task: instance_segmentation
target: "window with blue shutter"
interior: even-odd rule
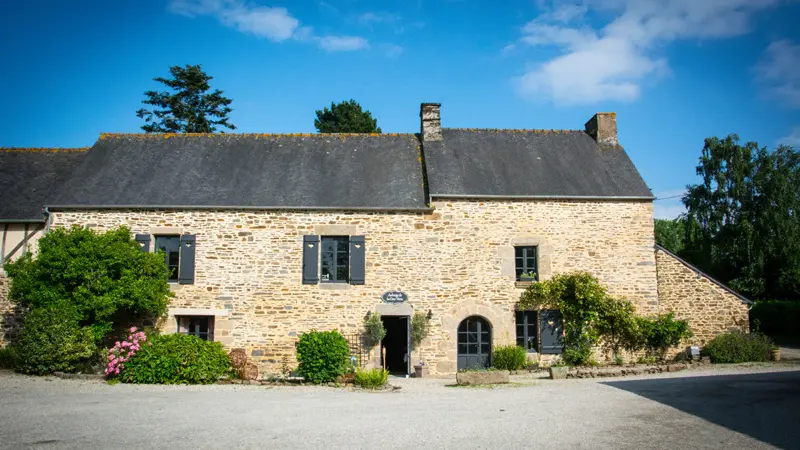
[[[195,272],[195,255],[196,239],[194,235],[185,234],[185,235],[180,236],[180,251],[179,274],[179,284],[194,284]]]
[[[363,285],[365,282],[365,236],[350,236],[350,283],[356,285]]]
[[[149,252],[150,250],[150,241],[151,239],[149,234],[136,234],[135,237],[136,242],[141,246],[142,253],[143,252]]]
[[[303,250],[302,273],[302,284],[317,284],[319,281],[318,262],[319,258],[319,236],[313,235],[307,235],[303,237]]]

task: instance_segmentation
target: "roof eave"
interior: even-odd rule
[[[251,210],[255,211],[259,210],[268,211],[272,210],[283,211],[355,211],[378,212],[431,212],[435,209],[428,207],[376,207],[354,206],[243,206],[221,205],[53,205],[48,207],[49,211],[80,210],[152,210],[175,209],[198,210]]]
[[[472,194],[430,194],[431,198],[435,197],[442,198],[471,199],[484,199],[507,200],[573,200],[596,201],[652,201],[656,198],[653,196],[587,196],[565,195],[494,195]]]

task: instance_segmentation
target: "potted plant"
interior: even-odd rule
[[[522,272],[519,277],[519,281],[524,282],[532,282],[536,281],[537,276],[536,273],[532,272]]]
[[[781,349],[776,346],[771,349],[771,359],[774,361],[781,361]]]
[[[565,364],[558,362],[554,364],[549,368],[550,378],[554,380],[567,378],[567,374],[568,374],[570,367]]]
[[[430,328],[430,321],[432,317],[430,309],[427,314],[420,312],[415,312],[411,320],[411,350],[419,349],[420,344],[428,335]],[[421,359],[421,349],[420,352],[420,359],[419,364],[414,364],[415,377],[420,378],[428,376],[428,368]]]

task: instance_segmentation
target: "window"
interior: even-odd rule
[[[168,281],[173,282],[179,282],[179,272],[180,250],[181,247],[180,236],[155,236],[155,250],[164,252],[166,264],[168,269]]]
[[[523,247],[515,247],[515,261],[516,277],[517,281],[538,281],[537,247],[533,246],[525,246]]]
[[[193,335],[198,337],[203,340],[213,341],[213,336],[214,316],[180,316],[176,318],[178,322],[178,332],[182,334]]]
[[[529,352],[537,352],[537,320],[535,311],[518,311],[516,314],[516,337],[517,345],[523,347]]]
[[[345,236],[327,237],[323,236],[321,240],[321,281],[326,282],[340,282],[344,283],[348,282],[349,272],[349,237]]]

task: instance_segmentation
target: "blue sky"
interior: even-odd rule
[[[656,196],[679,195],[686,184],[696,182],[694,169],[705,137],[734,133],[772,148],[782,142],[800,146],[800,32],[800,2],[789,0],[593,0],[549,1],[412,0],[380,1],[354,0],[177,0],[97,1],[30,0],[4,2],[0,8],[0,76],[6,105],[0,111],[0,147],[70,147],[91,145],[100,132],[137,132],[142,122],[135,115],[146,90],[160,88],[151,78],[168,75],[169,65],[200,64],[215,78],[211,84],[233,99],[231,120],[241,132],[313,132],[314,111],[334,101],[354,98],[371,111],[385,132],[417,132],[419,102],[441,102],[444,127],[580,129],[595,111],[617,111],[620,140]],[[677,199],[657,202],[657,217],[673,216],[682,210]]]

